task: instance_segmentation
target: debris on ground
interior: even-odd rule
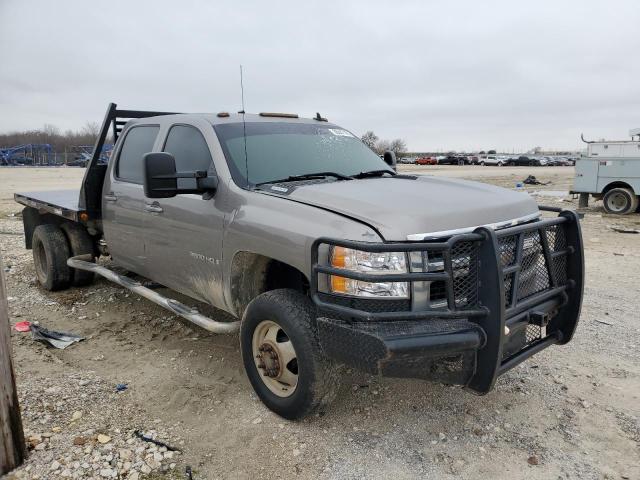
[[[530,195],[535,196],[540,196],[544,197],[557,198],[558,201],[565,202],[565,201],[569,202],[572,200],[568,197],[569,193],[568,191],[554,190],[538,190],[536,191],[530,192]]]
[[[169,451],[180,451],[180,449],[171,446],[159,440],[156,440],[152,435],[146,434],[138,430],[137,429],[134,433],[137,437],[143,440],[154,444],[160,447],[164,447]]]
[[[537,180],[536,176],[530,175],[522,181],[524,184],[531,185],[548,185],[552,183],[550,181],[546,182],[542,182],[538,180]]]
[[[610,229],[619,233],[632,234],[640,234],[640,230],[631,228],[621,227],[613,225],[609,225]]]
[[[31,327],[31,322],[27,321],[22,321],[15,324],[14,325],[14,329],[18,332],[26,332],[30,331]]]
[[[614,324],[607,322],[601,320],[595,319],[595,322],[606,325],[611,326]]]
[[[33,339],[50,345],[58,349],[64,349],[73,344],[83,340],[85,338],[71,333],[56,331],[47,329],[38,325],[33,324],[30,328]]]
[[[118,392],[122,392],[128,389],[128,384],[124,383],[120,383],[116,385],[116,391]]]
[[[111,383],[99,377],[64,373],[60,373],[48,378],[24,378],[21,385],[27,385],[39,394],[20,398],[29,455],[26,463],[7,476],[7,480],[90,479],[112,479],[141,480],[147,478],[182,478],[178,474],[185,467],[180,465],[181,451],[175,451],[142,441],[128,426],[128,416],[139,411],[137,406],[120,402]],[[168,438],[177,443],[182,440],[158,422],[148,434]],[[42,405],[47,405],[46,414],[42,409]]]

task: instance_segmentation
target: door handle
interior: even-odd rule
[[[108,194],[104,195],[104,199],[107,201],[112,202],[116,202],[118,197],[112,192],[111,192]]]
[[[158,204],[157,203],[154,203],[150,204],[146,204],[144,209],[148,212],[153,213],[159,213],[163,212],[163,208]]]

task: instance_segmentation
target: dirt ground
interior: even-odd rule
[[[26,430],[33,448],[26,464],[8,478],[183,478],[186,466],[192,466],[195,479],[317,478],[338,479],[484,478],[499,479],[640,479],[640,298],[637,281],[640,264],[640,235],[616,233],[611,225],[640,229],[640,216],[615,217],[604,214],[598,202],[585,211],[583,224],[587,274],[582,318],[573,342],[561,347],[551,347],[501,377],[492,393],[480,398],[460,388],[419,381],[379,378],[347,370],[337,400],[324,414],[296,422],[285,421],[266,410],[254,395],[242,369],[237,337],[214,336],[184,323],[149,302],[101,280],[89,287],[56,293],[45,292],[35,284],[31,252],[24,249],[19,205],[12,202],[12,192],[78,186],[82,169],[1,168],[0,173],[0,246],[7,280],[11,323],[27,320],[55,329],[74,332],[87,338],[65,350],[52,350],[32,341],[29,334],[12,332],[18,384]],[[569,191],[573,174],[573,167],[400,167],[404,171],[469,178],[511,188],[530,173],[551,184],[540,187],[527,187],[527,191]],[[182,454],[169,452],[134,437],[137,428],[180,449]],[[534,196],[540,203],[576,208],[577,201],[556,193],[551,196]],[[116,384],[128,384],[128,390],[116,393]]]

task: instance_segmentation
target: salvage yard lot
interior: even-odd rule
[[[541,478],[640,478],[640,300],[637,275],[640,265],[640,235],[614,232],[611,225],[640,229],[640,215],[622,217],[606,216],[598,202],[585,211],[583,226],[587,273],[583,314],[574,341],[566,346],[550,348],[502,376],[491,393],[480,398],[460,388],[414,380],[384,379],[347,370],[336,402],[322,415],[296,422],[285,421],[267,410],[256,398],[243,372],[237,337],[214,336],[185,323],[155,305],[101,279],[90,287],[50,294],[36,286],[31,252],[24,249],[19,205],[12,202],[13,192],[78,187],[84,171],[76,168],[0,168],[0,248],[5,262],[11,321],[38,321],[46,327],[78,333],[87,339],[65,350],[51,350],[31,341],[29,334],[13,333],[18,386],[27,433],[35,449],[27,463],[13,475],[17,478],[59,478],[63,473],[80,478],[112,474],[127,478],[126,472],[154,472],[154,478],[183,478],[186,465],[193,466],[195,479],[234,478]],[[525,188],[529,191],[569,191],[574,167],[402,166],[401,172],[455,176],[512,188],[530,173],[549,185]],[[183,454],[164,454],[134,437],[133,430],[154,431],[158,438],[181,449]],[[576,209],[577,201],[562,196],[535,196],[541,203]],[[128,384],[128,390],[117,394],[115,385]],[[105,443],[96,442],[98,433],[110,439]]]

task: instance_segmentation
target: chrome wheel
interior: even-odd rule
[[[252,344],[252,349],[254,361],[263,382],[271,392],[280,397],[290,397],[294,392],[298,382],[298,369],[297,356],[293,344],[284,330],[275,321],[265,320],[258,324],[253,333]]]

